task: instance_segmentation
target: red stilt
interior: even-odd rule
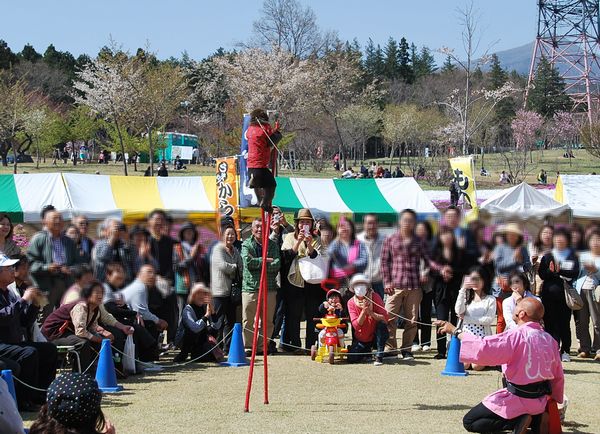
[[[271,214],[268,214],[266,224],[266,231],[263,225],[263,261],[261,285],[264,286],[263,293],[262,332],[263,330],[263,356],[264,378],[264,404],[269,404],[268,381],[268,349],[270,336],[267,335],[267,330],[268,321],[273,320],[268,318],[267,312],[268,310],[268,282],[266,268],[266,259],[268,255],[269,236],[270,232],[271,218]],[[265,221],[263,213],[263,223]]]
[[[270,215],[268,218],[268,223],[265,219],[265,212],[261,209],[262,221],[262,239],[263,243],[262,250],[262,263],[260,281],[258,294],[257,307],[254,323],[254,329],[252,351],[246,394],[244,411],[249,413],[249,403],[252,385],[255,361],[257,351],[258,337],[260,331],[259,320],[263,322],[263,353],[264,357],[265,373],[269,373],[266,367],[267,361],[267,353],[264,349],[266,340],[266,307],[268,287],[266,277],[266,260],[267,256],[270,224]],[[265,403],[268,403],[268,379],[265,374]]]

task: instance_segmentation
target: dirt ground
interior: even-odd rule
[[[308,356],[274,356],[269,359],[270,377],[270,405],[263,405],[262,363],[256,371],[250,413],[243,413],[244,397],[248,368],[233,368],[198,364],[124,381],[125,391],[119,394],[106,396],[103,403],[107,416],[115,423],[119,433],[189,433],[205,431],[257,433],[335,431],[423,433],[464,433],[461,421],[464,414],[487,394],[500,386],[500,374],[496,371],[472,373],[466,377],[445,377],[440,375],[446,361],[432,360],[432,354],[420,354],[414,362],[388,361],[384,366],[375,367],[370,364],[333,366],[312,362]],[[575,433],[594,433],[599,431],[600,415],[597,411],[597,400],[600,381],[600,362],[575,360],[566,366],[566,392],[569,398],[565,431]]]

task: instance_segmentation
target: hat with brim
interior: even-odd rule
[[[299,210],[297,214],[294,218],[294,220],[298,221],[303,219],[310,220],[314,220],[313,216],[310,210],[306,208],[303,208]]]
[[[15,265],[15,264],[20,261],[17,259],[11,259],[7,256],[3,254],[0,254],[0,267],[6,267]]]
[[[501,228],[500,232],[504,234],[512,233],[522,237],[523,233],[520,227],[515,223],[507,223]]]
[[[362,274],[358,273],[360,274],[356,274],[351,278],[349,286],[349,290],[354,293],[354,286],[359,283],[363,283],[368,286],[372,285],[370,280],[366,275]]]
[[[327,299],[331,297],[333,295],[339,295],[337,296],[341,297],[341,292],[339,290],[335,289],[331,289],[327,292],[326,297]]]

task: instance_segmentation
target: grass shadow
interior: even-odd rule
[[[564,369],[563,370],[564,374],[572,375],[585,374],[598,374],[598,371],[584,370]]]
[[[439,405],[421,404],[413,404],[413,408],[420,411],[429,411],[433,410],[435,411],[464,410],[470,410],[472,407],[462,404]]]

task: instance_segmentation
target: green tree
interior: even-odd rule
[[[72,81],[75,77],[76,65],[76,61],[72,54],[67,51],[63,52],[56,50],[53,44],[50,44],[44,53],[43,58],[44,62],[49,66],[53,68],[57,69],[65,73]]]
[[[369,40],[365,48],[365,52],[364,67],[368,78],[372,79],[381,78],[384,73],[384,59],[382,50],[379,45],[375,46],[371,38]]]
[[[416,52],[416,46],[415,49],[412,62],[414,71],[415,80],[419,80],[420,78],[428,76],[434,73],[438,69],[436,65],[435,59],[431,52],[429,48],[425,46],[421,48],[420,52]]]
[[[19,54],[19,57],[24,60],[34,63],[39,60],[42,59],[42,55],[36,51],[34,47],[27,43]]]
[[[453,61],[451,56],[449,55],[448,55],[445,60],[442,66],[441,71],[443,73],[450,73],[454,72],[457,68]]]
[[[398,75],[400,79],[409,84],[414,83],[414,73],[413,66],[411,63],[411,57],[410,48],[406,38],[402,37],[398,46]]]
[[[572,101],[565,91],[565,83],[557,69],[546,59],[542,57],[539,64],[527,98],[527,107],[543,116],[546,120],[553,117],[555,113],[562,111],[570,111],[572,108]]]
[[[18,62],[18,58],[16,54],[14,54],[8,45],[4,40],[0,40],[0,70],[5,69],[9,69]]]
[[[396,41],[391,37],[390,37],[387,44],[383,50],[384,55],[384,59],[383,72],[386,79],[393,80],[399,78],[399,56],[398,45]]]

